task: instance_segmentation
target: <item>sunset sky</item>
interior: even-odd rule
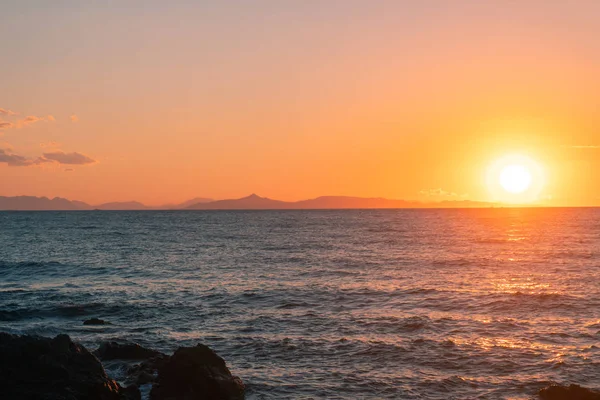
[[[485,172],[497,160],[512,154],[527,156],[544,170],[545,183],[536,202],[554,205],[600,205],[600,1],[478,1],[474,0],[374,1],[331,0],[327,1],[147,1],[7,0],[0,7],[0,195],[58,196],[94,203],[135,200],[151,204],[178,202],[194,197],[233,198],[255,193],[276,199],[296,200],[324,195],[345,195],[438,201],[449,199],[491,200]]]

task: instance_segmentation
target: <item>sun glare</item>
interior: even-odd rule
[[[545,178],[542,167],[531,158],[521,155],[508,155],[498,160],[491,165],[487,172],[487,184],[492,200],[504,203],[520,204],[531,203],[540,200],[541,193],[545,183]]]
[[[502,169],[499,177],[499,181],[502,187],[508,192],[515,194],[520,194],[527,190],[531,185],[532,181],[532,177],[531,173],[527,167],[523,165],[508,165]]]

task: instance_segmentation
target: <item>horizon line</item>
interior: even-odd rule
[[[494,201],[484,201],[465,199],[418,200],[396,199],[391,199],[383,197],[365,197],[342,195],[324,195],[308,199],[292,201],[277,200],[252,194],[240,198],[214,199],[198,197],[179,203],[169,203],[156,206],[150,206],[136,200],[124,201],[113,201],[96,204],[89,203],[57,196],[55,197],[22,195],[16,196],[0,196],[6,202],[12,201],[11,206],[0,204],[0,211],[91,211],[95,210],[108,211],[208,210],[303,210],[380,209],[432,209],[506,208],[596,208],[600,205],[574,205],[534,203],[505,203]],[[32,202],[37,202],[35,206],[15,203],[19,198],[26,198]],[[64,201],[60,205],[56,205],[55,201]],[[328,200],[332,203],[321,204]],[[50,204],[39,204],[45,201]]]

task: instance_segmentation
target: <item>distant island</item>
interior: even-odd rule
[[[292,210],[309,209],[382,209],[405,208],[486,208],[496,206],[494,203],[470,201],[466,200],[455,201],[425,202],[376,198],[367,198],[343,196],[323,196],[312,199],[292,202],[271,199],[253,194],[246,197],[236,199],[216,200],[198,197],[179,204],[169,204],[157,207],[148,206],[136,201],[124,202],[113,202],[96,205],[91,205],[87,203],[58,197],[53,198],[28,196],[0,197],[0,210],[7,211],[56,211],[111,210],[281,210],[288,209]]]

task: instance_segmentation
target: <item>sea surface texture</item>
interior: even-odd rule
[[[248,386],[248,399],[529,399],[550,382],[575,383],[591,387],[600,386],[600,209],[484,209],[472,210],[241,211],[43,212],[0,212],[0,331],[51,336],[65,332],[92,349],[105,339],[126,339],[169,353],[179,346],[203,343],[215,349]],[[81,322],[94,316],[114,325],[84,327]]]

